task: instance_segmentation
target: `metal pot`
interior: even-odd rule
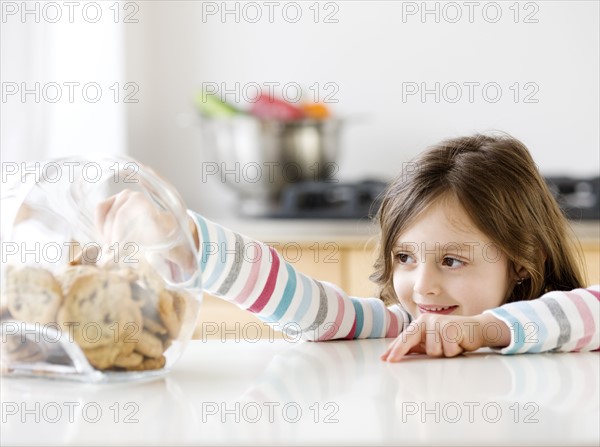
[[[278,202],[282,191],[288,184],[306,181],[329,181],[337,172],[337,159],[342,121],[338,119],[289,121],[263,120],[247,115],[238,115],[230,118],[209,119],[203,120],[204,143],[216,162],[210,162],[207,170],[213,175],[219,174],[220,180],[238,192],[246,213],[256,213],[269,208]]]

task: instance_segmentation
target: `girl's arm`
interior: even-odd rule
[[[473,351],[483,347],[497,348],[501,354],[529,353],[552,351],[585,351],[598,350],[600,346],[599,314],[600,306],[600,286],[593,286],[586,289],[576,289],[572,291],[556,291],[550,292],[537,299],[506,304],[474,316],[462,316],[425,314],[414,320],[392,343],[381,357],[383,360],[395,362],[412,353],[425,353],[429,355],[451,357],[458,355],[465,351]]]
[[[190,211],[190,215],[195,222],[198,235],[200,262],[202,273],[203,288],[210,294],[220,297],[256,314],[261,320],[277,324],[274,328],[306,340],[319,341],[339,339],[396,337],[410,322],[410,316],[398,306],[386,307],[382,301],[376,298],[360,298],[350,297],[333,284],[313,279],[297,271],[278,254],[273,248],[227,229],[206,219],[198,214]]]
[[[585,289],[577,289],[570,291],[552,291],[535,300],[510,303],[484,312],[500,320],[510,328],[510,344],[498,352],[506,354],[553,351],[590,351],[600,349],[600,286],[596,285]]]

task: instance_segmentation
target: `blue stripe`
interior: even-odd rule
[[[383,310],[383,302],[379,300],[368,299],[366,300],[372,309],[373,319],[373,325],[371,333],[367,338],[378,338],[382,337],[382,335],[384,324],[384,313],[379,311]]]
[[[303,293],[302,300],[298,309],[297,310],[293,320],[294,321],[299,323],[305,316],[309,309],[312,296],[312,282],[306,275],[300,274],[302,280],[303,288]]]
[[[506,321],[510,321],[510,328],[514,329],[514,336],[512,341],[514,344],[512,349],[505,352],[508,354],[513,354],[519,351],[523,347],[525,340],[525,336],[523,328],[520,322],[512,315],[503,308],[497,308],[492,310],[492,313],[497,315]]]
[[[527,352],[541,352],[543,341],[548,339],[548,331],[541,319],[539,315],[528,302],[523,302],[519,307],[525,316],[527,316],[530,321],[533,322],[537,330],[530,339],[524,338],[524,344],[527,344]],[[537,338],[537,342],[533,341]]]
[[[220,251],[225,250],[226,244],[226,237],[222,227],[217,225],[214,226],[217,228],[217,253],[212,255],[216,258],[217,262],[214,269],[205,284],[205,289],[209,289],[216,281],[220,276],[224,270],[226,263],[227,257],[222,255],[225,254]]]
[[[286,261],[285,265],[288,273],[288,278],[287,283],[285,288],[280,302],[272,315],[266,318],[272,321],[279,321],[283,316],[288,309],[291,303],[293,297],[296,291],[296,274],[293,268]]]
[[[349,297],[355,309],[356,319],[356,326],[355,331],[354,338],[359,338],[361,332],[363,328],[364,322],[364,313],[362,305],[358,298]]]
[[[210,245],[208,229],[205,220],[200,216],[194,213],[194,216],[200,228],[201,234],[200,246],[201,250],[200,263],[200,268],[201,272],[205,271],[208,260],[208,256],[206,253],[206,248]]]

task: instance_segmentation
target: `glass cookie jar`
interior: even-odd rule
[[[3,376],[29,376],[69,379],[87,382],[108,382],[146,379],[162,375],[170,369],[180,356],[193,333],[202,297],[201,280],[197,252],[184,204],[175,189],[148,168],[131,159],[111,157],[86,157],[60,159],[24,165],[4,163],[1,205],[2,225],[1,344],[2,348],[1,369]]]

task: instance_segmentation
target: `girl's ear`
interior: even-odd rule
[[[514,271],[513,276],[513,278],[516,282],[531,278],[529,273],[524,267],[515,265],[513,271]]]
[[[513,266],[513,279],[516,281],[521,281],[526,279],[530,279],[531,277],[530,273],[522,266],[515,263]],[[544,250],[540,250],[539,255],[542,259],[542,264],[543,266],[547,258],[546,252]]]

